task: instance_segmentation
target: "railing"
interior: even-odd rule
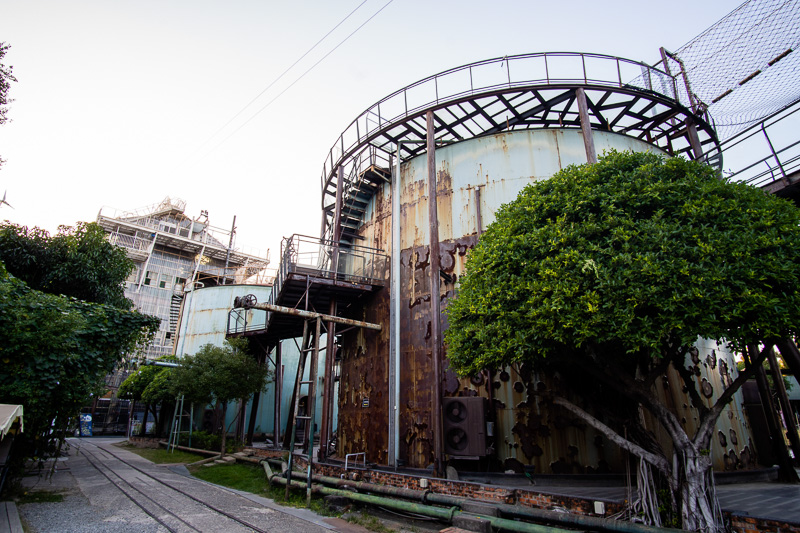
[[[658,93],[673,99],[688,108],[692,105],[687,92],[668,73],[644,63],[607,55],[583,53],[553,52],[509,56],[482,61],[451,69],[424,79],[399,90],[377,102],[362,113],[348,126],[330,150],[323,167],[322,178],[323,189],[339,165],[373,137],[397,124],[419,114],[424,110],[468,97],[503,89],[536,85],[553,86],[578,84],[644,90]]]
[[[336,242],[330,240],[298,235],[283,239],[281,246],[281,260],[275,285],[279,291],[283,282],[290,273],[305,273],[315,277],[367,283],[383,283],[388,277],[388,257],[378,249]],[[335,269],[333,264],[334,258],[338,254]]]
[[[131,250],[138,251],[146,254],[149,250],[153,240],[144,239],[140,237],[125,234],[111,233],[108,236],[108,240],[111,244]]]
[[[237,334],[252,331],[265,330],[269,315],[268,311],[256,309],[233,309],[228,312],[227,334]]]
[[[800,170],[800,135],[796,130],[795,124],[800,111],[800,101],[771,116],[738,135],[728,140],[722,145],[724,160],[728,169],[724,173],[730,180],[743,182],[760,187],[784,179]],[[754,161],[751,154],[761,155],[765,153],[769,154]],[[785,146],[778,148],[774,145],[779,142]]]
[[[374,285],[383,285],[388,278],[389,258],[378,249],[338,242],[338,250],[335,242],[329,240],[300,235],[294,235],[283,239],[281,247],[281,261],[273,284],[268,303],[275,304],[284,284],[292,273],[305,274],[311,277],[331,279]],[[266,328],[270,313],[255,309],[234,309],[229,312],[227,330],[229,334],[242,333]],[[332,268],[335,260],[336,268]]]
[[[227,248],[230,237],[230,231],[195,221],[188,217],[180,220],[166,217],[151,213],[140,214],[132,211],[124,211],[106,206],[103,206],[98,215],[98,221],[101,217],[108,219],[135,225],[150,230],[154,230],[164,234],[174,235],[204,244],[223,248]]]

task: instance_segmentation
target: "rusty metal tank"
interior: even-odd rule
[[[335,225],[335,212],[324,198],[332,194],[333,177],[339,167],[345,175],[341,217],[345,239],[385,251],[393,256],[392,277],[399,284],[393,295],[384,290],[346,311],[354,318],[388,325],[396,320],[396,339],[386,326],[381,332],[351,331],[341,336],[341,365],[338,430],[338,454],[365,452],[370,462],[426,468],[434,461],[432,419],[434,382],[432,337],[428,167],[422,112],[434,110],[438,144],[435,150],[436,189],[441,285],[437,297],[444,308],[454,293],[468,254],[501,205],[514,199],[527,184],[548,178],[568,165],[586,163],[588,151],[584,125],[591,124],[591,137],[597,154],[609,149],[712,156],[716,142],[712,129],[697,115],[687,111],[676,91],[670,97],[654,91],[670,84],[653,84],[664,75],[640,64],[640,80],[603,89],[585,73],[575,81],[533,79],[527,89],[508,72],[508,82],[437,98],[414,108],[407,100],[427,79],[388,97],[364,114],[376,118],[376,128],[357,119],[332,150],[323,173],[323,208],[329,235]],[[493,467],[521,471],[528,467],[540,473],[625,472],[625,455],[599,433],[565,411],[541,401],[536,392],[559,386],[557,377],[538,375],[524,364],[460,380],[444,360],[443,397],[486,397],[484,416],[491,449],[473,459],[490,458]],[[739,394],[720,419],[712,453],[718,470],[747,466],[754,462],[754,453]],[[723,383],[735,377],[735,363],[730,353],[716,343],[700,340],[688,360],[710,402]],[[690,430],[697,418],[675,375],[666,374],[657,391]],[[640,123],[605,116],[600,104],[615,99],[614,110],[625,97]],[[667,132],[687,123],[687,114],[700,126],[698,143]],[[592,113],[582,124],[575,102],[576,86],[586,89]],[[395,101],[399,95],[406,97],[405,111],[384,121],[386,101]],[[483,116],[484,125],[463,135],[470,113]],[[667,449],[669,440],[650,419],[646,422]],[[551,102],[537,107],[521,94],[540,89],[537,102]],[[630,83],[643,85],[647,93],[638,93]],[[448,73],[433,78],[439,88]],[[671,109],[669,121],[659,106]],[[351,146],[348,131],[358,138]],[[442,328],[447,328],[445,315],[440,316]]]

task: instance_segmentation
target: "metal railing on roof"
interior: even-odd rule
[[[564,52],[545,52],[501,57],[464,65],[436,74],[405,87],[380,100],[363,112],[345,129],[331,149],[323,167],[322,187],[343,160],[350,156],[373,136],[425,110],[464,98],[496,90],[535,85],[553,86],[578,84],[633,89],[655,92],[668,97],[687,107],[691,105],[687,92],[679,89],[674,77],[659,69],[641,62],[600,54]]]

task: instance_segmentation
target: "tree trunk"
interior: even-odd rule
[[[692,449],[676,450],[683,473],[683,478],[680,489],[682,529],[710,533],[725,530],[715,492],[711,457]]]
[[[222,421],[221,426],[222,430],[221,441],[221,445],[220,458],[224,457],[226,450],[226,444],[227,428],[225,423],[226,421],[227,406],[227,402],[222,402]]]
[[[139,436],[144,437],[146,434],[146,429],[148,414],[149,416],[150,405],[149,403],[145,403],[145,408],[143,414],[143,418],[141,426],[139,432]]]

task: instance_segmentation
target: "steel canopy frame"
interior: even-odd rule
[[[384,98],[359,115],[340,136],[328,155],[322,172],[323,237],[328,236],[333,227],[338,169],[343,167],[344,191],[341,209],[342,239],[352,241],[369,199],[382,183],[391,181],[390,167],[397,152],[402,162],[425,152],[426,127],[425,114],[433,110],[436,142],[456,142],[507,131],[554,128],[581,128],[576,92],[580,88],[585,90],[591,128],[635,137],[674,155],[685,154],[695,159],[688,124],[694,124],[703,158],[720,165],[719,145],[712,121],[701,102],[697,114],[690,111],[691,101],[682,80],[646,64],[612,56],[580,53],[555,52],[502,57],[461,66],[416,82]]]

